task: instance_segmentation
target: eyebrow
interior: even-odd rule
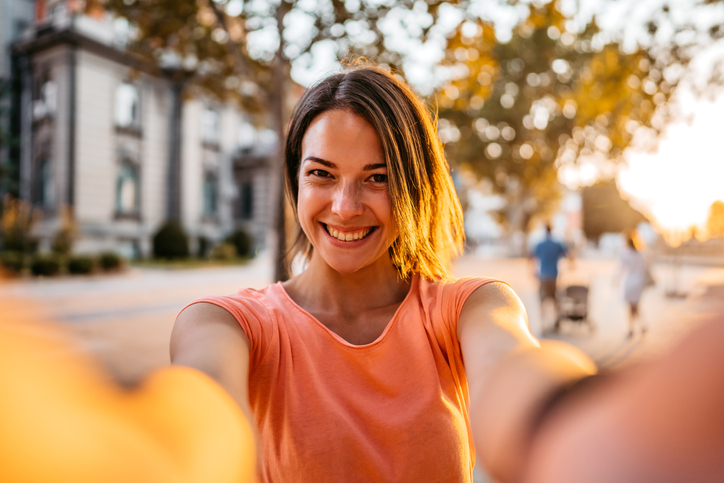
[[[330,168],[336,168],[336,166],[333,162],[329,161],[313,156],[309,156],[304,159],[304,161],[312,161],[323,165]],[[385,163],[377,163],[375,164],[368,164],[363,167],[363,171],[369,171],[381,168],[385,168],[387,167]]]

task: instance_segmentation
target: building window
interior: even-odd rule
[[[128,83],[123,83],[116,89],[115,108],[115,123],[117,127],[136,130],[140,129],[140,110],[139,93],[137,87]]]
[[[219,141],[219,128],[220,120],[218,111],[211,108],[206,108],[202,114],[202,141],[204,144],[217,145]]]
[[[129,162],[123,162],[120,167],[118,173],[116,189],[116,213],[122,215],[137,215],[140,207],[140,189],[138,168]]]
[[[240,151],[245,154],[250,152],[253,150],[256,140],[256,131],[253,125],[244,121],[238,128],[238,142]]]
[[[204,177],[203,186],[203,213],[204,217],[211,217],[217,214],[218,198],[218,182],[216,177],[212,174],[208,174]]]
[[[254,196],[253,191],[253,186],[251,182],[245,181],[239,187],[238,218],[244,220],[249,220],[253,218],[253,209],[254,211],[253,200]]]
[[[37,188],[37,197],[38,205],[43,209],[49,211],[55,208],[56,195],[54,173],[52,160],[46,157],[43,157],[38,165]]]

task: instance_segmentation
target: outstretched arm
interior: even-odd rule
[[[199,303],[187,307],[178,315],[171,336],[170,349],[171,363],[188,366],[200,370],[216,381],[236,400],[254,429],[255,427],[248,398],[248,378],[250,351],[250,340],[233,316],[223,308],[209,303]],[[259,443],[255,428],[255,435],[258,449]]]
[[[529,333],[525,308],[510,287],[502,283],[489,283],[476,290],[468,299],[459,318],[458,330],[470,391],[470,417],[477,453],[488,471],[501,482],[519,482],[524,472],[531,442],[539,421],[539,416],[552,394],[575,381],[595,373],[595,366],[590,359],[577,349],[565,343],[540,343]]]

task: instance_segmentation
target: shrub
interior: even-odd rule
[[[123,263],[123,259],[119,255],[114,252],[104,252],[99,255],[98,260],[98,264],[102,270],[106,271],[118,269],[122,267]]]
[[[178,221],[172,220],[165,222],[153,237],[153,253],[155,258],[170,259],[176,259],[189,257],[188,238],[181,225]]]
[[[78,231],[77,224],[73,219],[70,210],[67,206],[63,206],[61,210],[60,219],[61,223],[52,240],[52,251],[57,254],[66,256],[70,255],[74,243],[77,237]]]
[[[12,251],[16,251],[24,253],[33,253],[36,251],[38,242],[32,235],[32,230],[38,219],[40,214],[38,211],[33,209],[31,204],[23,201],[6,196],[3,201],[2,206],[2,218],[0,230],[0,236],[3,250]]]
[[[62,263],[61,258],[55,254],[49,254],[47,255],[36,255],[31,259],[30,266],[30,270],[33,275],[40,276],[52,276],[56,275],[61,271]]]
[[[73,256],[68,259],[68,264],[67,268],[69,273],[74,274],[88,274],[92,272],[94,268],[94,261],[91,257],[85,256]]]
[[[243,228],[238,228],[228,236],[225,241],[234,245],[236,249],[237,256],[245,257],[251,255],[252,242],[252,238]]]
[[[236,247],[231,243],[227,242],[223,242],[214,246],[209,255],[211,259],[220,260],[230,260],[236,257],[237,255]]]
[[[6,270],[11,273],[18,274],[22,272],[25,267],[26,261],[25,256],[22,252],[18,251],[5,251],[0,253],[0,266]]]

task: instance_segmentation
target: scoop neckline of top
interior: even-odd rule
[[[358,345],[351,343],[330,329],[310,313],[295,302],[288,293],[284,287],[282,282],[280,281],[275,284],[279,289],[287,301],[297,310],[311,320],[327,334],[339,343],[348,348],[355,349],[367,349],[372,348],[380,344],[391,330],[395,323],[401,310],[412,296],[413,291],[415,291],[419,282],[419,278],[417,274],[413,274],[408,292],[402,301],[378,338],[368,344]]]

